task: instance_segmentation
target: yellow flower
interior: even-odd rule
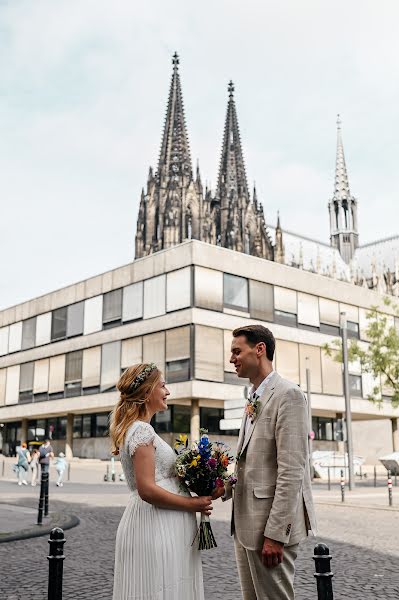
[[[185,445],[187,441],[188,437],[186,434],[181,434],[180,433],[179,438],[181,442],[181,443]]]
[[[198,464],[199,459],[200,461],[200,455],[198,454],[192,461],[189,465],[189,467],[196,467]]]

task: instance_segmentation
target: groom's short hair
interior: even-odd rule
[[[245,336],[248,344],[252,347],[261,342],[265,343],[266,351],[266,355],[268,360],[272,361],[274,356],[275,348],[275,339],[273,333],[267,328],[261,325],[249,325],[245,326],[236,328],[233,332],[233,337]]]

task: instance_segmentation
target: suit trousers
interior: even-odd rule
[[[295,570],[295,561],[297,554],[299,544],[284,547],[283,561],[278,566],[270,568],[266,567],[262,562],[260,552],[247,549],[240,544],[235,535],[234,540],[236,557],[239,574],[243,600],[294,600],[294,589],[293,585]]]

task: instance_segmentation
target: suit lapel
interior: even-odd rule
[[[246,425],[246,419],[248,418],[245,412],[244,413],[240,429],[238,441],[237,446],[237,455],[240,453],[244,442]]]
[[[271,379],[268,385],[260,398],[260,407],[257,414],[255,420],[251,424],[247,436],[245,436],[245,420],[241,428],[244,429],[244,433],[242,445],[239,451],[243,452],[247,446],[250,440],[259,418],[265,407],[273,395],[275,387],[277,380],[277,374],[275,373]],[[241,430],[240,432],[240,440],[241,438]]]

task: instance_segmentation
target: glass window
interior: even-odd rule
[[[168,312],[188,307],[191,305],[191,267],[187,267],[167,274],[167,304],[166,309]]]
[[[43,440],[46,436],[47,435],[46,428],[46,419],[38,419],[36,422],[36,438],[40,440]]]
[[[319,301],[318,297],[312,295],[299,292],[297,296],[298,302],[298,310],[297,315],[298,319],[298,323],[316,328],[320,327],[319,310]]]
[[[223,307],[223,273],[215,270],[201,267],[195,267],[194,275],[195,285],[195,306],[216,311],[221,311]]]
[[[223,346],[224,330],[211,327],[200,325],[196,325],[195,332],[195,378],[197,379],[224,382],[224,350]]]
[[[83,415],[82,418],[82,437],[84,438],[88,438],[92,437],[92,415]]]
[[[74,415],[73,426],[73,438],[81,438],[82,436],[82,415]]]
[[[36,317],[33,317],[22,322],[22,350],[32,348],[35,346],[36,330]]]
[[[223,282],[224,280],[224,305],[225,307],[248,312],[248,279],[224,273]]]
[[[174,433],[184,433],[189,434],[190,430],[191,420],[191,407],[187,406],[173,405],[173,425],[172,429]]]
[[[34,367],[34,362],[27,363],[20,364],[20,370],[19,393],[19,402],[25,402],[32,401],[33,397],[33,389]]]
[[[361,376],[357,375],[349,374],[349,384],[350,392],[351,396],[361,397],[362,395],[362,381]]]
[[[272,285],[264,283],[258,281],[250,280],[249,284],[250,294],[249,292],[250,302],[250,311],[251,317],[265,321],[273,321],[274,317],[274,294]]]
[[[51,332],[52,314],[53,313],[49,312],[44,314],[38,315],[36,321],[36,346],[44,345],[45,344],[50,343],[51,339]]]
[[[190,363],[189,359],[184,359],[182,360],[172,361],[166,363],[166,379],[167,383],[172,383],[184,381],[188,381],[190,378]]]
[[[154,362],[160,370],[164,373],[165,371],[165,331],[161,331],[143,336],[143,362],[146,363]]]
[[[161,412],[156,413],[154,426],[155,430],[159,433],[168,433],[172,431],[172,412],[173,406],[166,410]]]
[[[84,336],[94,332],[102,330],[103,301],[103,296],[99,295],[89,299],[85,300],[84,317]]]
[[[165,314],[166,310],[166,275],[161,275],[147,280],[144,283],[144,319],[150,318]]]
[[[99,392],[100,388],[101,353],[101,346],[85,349],[83,352],[82,379],[82,386],[86,392],[83,393],[95,393]]]
[[[8,353],[9,335],[9,326],[4,327],[0,328],[0,356],[6,355]]]
[[[138,282],[123,288],[123,321],[126,322],[142,318],[143,316],[143,282]]]
[[[224,418],[224,409],[203,407],[200,410],[200,418],[201,428],[207,429],[209,434],[225,434],[225,431],[222,432],[220,429],[220,420]]]
[[[274,303],[276,311],[281,311],[284,313],[288,313],[297,314],[297,291],[286,288],[283,288],[276,286],[274,288]]]
[[[320,332],[326,334],[338,337],[340,336],[340,328],[337,326],[332,325],[324,323],[320,323]]]
[[[115,341],[103,345],[102,348],[101,375],[101,391],[107,391],[114,390],[117,382],[120,376],[121,352],[121,341]]]
[[[67,418],[68,417],[59,417],[57,420],[57,439],[63,440],[66,439]]]
[[[95,437],[107,437],[108,435],[109,423],[108,419],[109,419],[108,413],[105,413],[101,414],[96,414],[95,417]]]
[[[62,339],[66,337],[67,321],[67,307],[62,307],[52,312],[51,340],[53,341],[58,339]]]
[[[190,358],[190,326],[186,326],[182,327],[166,330],[166,361],[168,362],[181,360]]]
[[[281,325],[283,325],[295,327],[297,326],[297,318],[296,314],[286,312],[279,310],[275,310],[274,313],[274,318],[275,322]]]
[[[322,417],[312,417],[312,428],[315,434],[315,440],[334,441],[335,437],[336,425],[335,419]]]
[[[103,324],[104,328],[107,328],[115,326],[120,325],[122,321],[122,288],[114,290],[103,295]]]
[[[68,306],[67,315],[67,337],[71,337],[83,334],[84,314],[84,301]]]
[[[65,392],[67,397],[77,396],[81,394],[82,370],[82,363],[83,353],[82,349],[77,351],[66,354],[65,375]]]
[[[306,370],[309,369],[310,375],[311,391],[317,393],[322,393],[321,359],[321,351],[320,347],[311,345],[299,344],[300,366],[300,383],[302,390],[307,391],[307,385]]]
[[[281,376],[286,378],[299,385],[300,379],[299,356],[299,347],[297,343],[284,340],[276,340],[275,368]]]
[[[359,324],[356,322],[351,321],[347,321],[347,334],[349,338],[352,338],[359,339]]]

